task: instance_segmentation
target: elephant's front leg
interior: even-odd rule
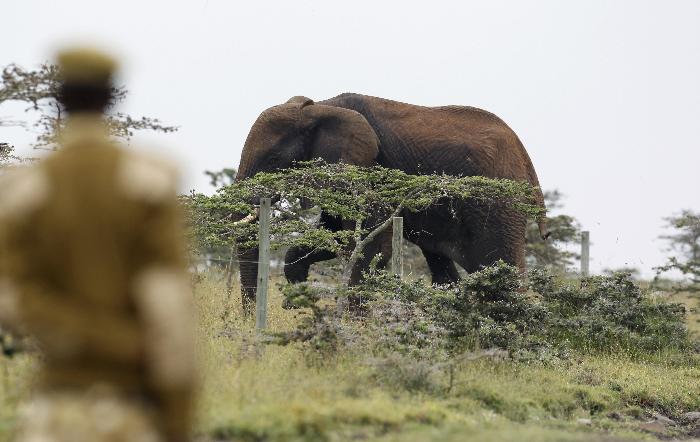
[[[427,263],[432,274],[432,284],[449,284],[458,282],[460,278],[456,267],[453,261],[449,258],[443,255],[429,252],[425,250],[422,250]]]
[[[324,250],[320,250],[304,247],[292,247],[287,252],[285,256],[284,274],[288,282],[293,283],[303,282],[307,280],[309,273],[310,266],[314,263],[335,258],[336,254],[332,252]]]

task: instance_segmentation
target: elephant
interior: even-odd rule
[[[252,126],[244,145],[236,179],[240,181],[261,172],[268,172],[290,167],[295,162],[319,158],[329,162],[342,162],[359,166],[380,166],[398,169],[409,174],[446,174],[458,176],[479,176],[524,181],[536,188],[535,202],[544,209],[544,201],[537,175],[527,152],[515,132],[497,116],[487,111],[468,106],[427,107],[353,93],[346,93],[318,102],[303,96],[294,96],[286,102],[263,111]],[[404,237],[422,249],[434,283],[450,283],[460,279],[455,262],[469,273],[500,260],[523,268],[527,217],[507,205],[470,201],[463,201],[449,207],[445,204],[435,204],[422,212],[404,212]],[[291,282],[301,282],[307,278],[310,264],[335,257],[331,252],[291,248],[285,256],[285,276]],[[239,250],[241,286],[244,305],[254,303],[258,249]],[[390,232],[376,238],[365,250],[364,257],[353,270],[351,284],[358,282],[373,256],[381,252],[380,266],[385,265],[391,255]],[[347,221],[321,213],[320,223],[331,229],[347,228]],[[544,215],[537,219],[544,240],[547,235]]]

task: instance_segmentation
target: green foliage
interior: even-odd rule
[[[191,256],[200,258],[200,263],[208,267],[216,267],[232,277],[232,273],[237,265],[235,258],[235,249],[232,245],[222,241],[217,241],[216,237],[206,238],[197,237],[194,231],[190,230],[190,234]],[[205,171],[204,173],[210,178],[210,182],[213,186],[218,187],[230,184],[234,182],[238,170],[231,168],[225,168],[218,171]],[[201,195],[195,195],[193,194],[189,197],[181,196],[181,200],[183,204],[189,207],[195,207],[195,205],[200,204]],[[193,226],[197,225],[201,226],[204,221],[200,218],[196,218],[197,213],[189,211],[190,221]],[[203,215],[200,211],[199,216]]]
[[[457,306],[462,308],[469,320],[468,324],[476,334],[478,346],[489,348],[496,347],[513,351],[531,347],[533,338],[541,332],[541,324],[547,316],[547,310],[537,299],[528,295],[521,285],[520,274],[516,268],[499,261],[499,262],[478,272],[470,274],[461,282]],[[466,336],[469,330],[465,329],[464,333]]]
[[[210,184],[216,188],[232,184],[235,180],[238,171],[234,168],[224,168],[217,171],[211,171],[207,170],[204,172],[210,179]]]
[[[338,318],[337,312],[333,306],[320,304],[324,290],[315,288],[305,284],[294,285],[284,284],[282,290],[286,305],[290,308],[310,308],[311,314],[303,317],[296,330],[290,332],[272,333],[272,342],[283,345],[293,342],[303,342],[313,350],[324,355],[336,352],[341,344],[344,333],[343,327]]]
[[[450,314],[454,309],[456,298],[455,290],[447,287],[428,286],[422,281],[404,282],[386,272],[373,272],[368,274],[362,284],[349,288],[347,294],[353,305],[361,305],[366,313],[363,330],[365,331],[369,347],[380,353],[394,353],[426,360],[440,360],[446,357],[447,348],[442,344],[450,340],[451,329]]]
[[[9,165],[22,163],[26,160],[18,156],[15,152],[14,146],[10,145],[7,143],[0,143],[0,167],[8,166]]]
[[[273,247],[298,246],[327,250],[352,258],[359,255],[366,239],[387,227],[391,217],[404,210],[415,211],[424,209],[435,203],[449,203],[457,200],[474,199],[492,204],[508,204],[533,217],[542,211],[534,203],[531,187],[526,183],[477,177],[457,177],[446,175],[410,175],[398,170],[379,167],[364,168],[346,164],[328,164],[320,160],[295,164],[294,168],[272,173],[259,173],[253,177],[219,188],[214,195],[193,194],[183,198],[183,202],[188,206],[192,228],[202,247],[208,247],[238,244],[245,248],[256,246],[258,229],[254,222],[240,223],[240,219],[255,211],[255,204],[264,196],[276,201],[270,227]],[[355,229],[334,232],[316,224],[313,213],[307,207],[315,207],[327,214],[355,222]]]
[[[685,320],[685,307],[680,304],[651,301],[626,273],[617,273],[612,276],[596,276],[583,279],[579,285],[558,281],[551,275],[535,271],[530,274],[532,288],[540,294],[550,313],[547,323],[548,335],[551,340],[573,348],[588,351],[614,352],[620,350],[632,353],[650,353],[673,349],[686,349],[692,346]]]
[[[7,101],[17,101],[30,105],[25,111],[38,113],[38,118],[33,124],[38,133],[34,146],[38,148],[55,148],[57,138],[65,121],[63,112],[56,98],[59,91],[58,69],[55,65],[44,63],[36,69],[27,70],[15,64],[7,65],[2,71],[0,86],[0,104]],[[166,133],[176,131],[176,127],[164,125],[157,119],[148,117],[134,118],[122,112],[107,116],[107,123],[113,135],[128,141],[137,130],[152,130]],[[124,87],[116,87],[112,89],[113,99],[113,104],[119,103],[125,99],[128,92]],[[26,122],[14,122],[13,124],[25,126]]]
[[[362,284],[350,289],[350,296],[371,298],[366,307],[371,336],[370,341],[383,349],[416,357],[420,359],[445,360],[449,357],[486,348],[498,348],[506,350],[512,354],[539,349],[541,337],[541,324],[547,317],[546,308],[533,296],[522,290],[519,272],[502,261],[481,271],[470,274],[457,285],[447,286],[427,286],[423,281],[405,282],[383,272],[370,273]]]
[[[675,230],[674,234],[662,235],[661,238],[667,241],[670,245],[669,251],[677,252],[677,255],[669,257],[667,263],[657,268],[657,277],[666,272],[673,271],[678,271],[685,277],[687,283],[679,285],[675,287],[676,291],[682,291],[700,292],[700,214],[690,210],[683,210],[680,215],[666,218],[667,226]]]
[[[533,216],[540,213],[540,209],[533,205],[532,188],[526,183],[480,177],[456,177],[448,175],[409,175],[399,170],[380,167],[364,168],[346,164],[328,164],[320,160],[297,163],[298,167],[275,173],[261,173],[253,177],[222,189],[222,194],[231,198],[241,200],[258,197],[278,197],[289,202],[302,198],[330,214],[350,219],[367,219],[375,212],[391,212],[399,207],[414,211],[424,209],[442,199],[471,198],[488,201],[506,201]]]
[[[694,348],[685,323],[685,309],[682,305],[653,301],[625,274],[619,273],[609,277],[597,276],[577,282],[564,282],[545,270],[533,270],[529,275],[530,291],[526,291],[522,277],[516,269],[502,262],[469,275],[456,286],[427,286],[422,281],[405,282],[384,272],[374,272],[367,275],[363,283],[336,296],[347,296],[363,306],[364,315],[356,325],[360,337],[354,336],[354,342],[376,354],[400,354],[420,360],[447,360],[448,357],[485,348],[505,349],[514,358],[547,360],[554,356],[562,358],[573,352],[596,353],[619,353],[642,356],[673,350],[686,350]],[[313,325],[323,313],[314,309],[315,318],[301,325],[305,333],[313,333]],[[299,288],[287,288],[285,294],[289,296]],[[338,337],[334,335],[334,346],[338,349]],[[307,302],[315,302],[307,296]]]
[[[55,99],[58,93],[58,68],[54,65],[44,63],[34,70],[27,70],[15,64],[11,64],[3,68],[1,77],[2,81],[2,88],[0,88],[0,102],[9,101],[18,101],[30,104],[33,109],[37,110],[44,105],[47,100]]]
[[[550,236],[545,242],[541,238],[539,228],[534,220],[528,223],[526,234],[526,263],[529,268],[546,268],[561,273],[565,272],[569,268],[580,258],[578,254],[567,249],[572,246],[577,246],[580,242],[580,224],[574,217],[564,214],[549,216],[546,219]],[[563,196],[558,190],[544,192],[544,199],[548,212],[561,208]]]

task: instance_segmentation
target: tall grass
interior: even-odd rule
[[[197,407],[198,441],[329,441],[352,440],[412,441],[477,441],[531,440],[546,441],[619,441],[652,438],[641,430],[654,411],[676,419],[686,411],[700,410],[700,366],[692,355],[678,351],[658,352],[641,359],[622,353],[582,353],[545,362],[504,358],[500,353],[475,352],[469,357],[455,356],[446,364],[399,354],[381,358],[359,345],[334,353],[313,353],[305,344],[295,343],[285,346],[267,345],[265,337],[256,333],[252,321],[242,317],[238,289],[228,295],[223,278],[215,272],[205,273],[194,287],[198,320],[198,356],[201,368],[200,392]],[[0,357],[0,442],[8,439],[20,402],[28,396],[37,365],[36,355],[20,355],[10,359]],[[270,299],[268,324],[272,333],[293,330],[308,310],[282,310],[282,295],[274,289]],[[666,428],[663,437],[684,436],[689,428],[679,426]]]
[[[227,300],[223,286],[212,273],[198,285],[196,293],[201,318],[200,355],[203,369],[198,421],[199,433],[215,440],[298,440],[323,441],[357,439],[380,440],[521,440],[526,434],[533,440],[605,440],[611,433],[617,440],[640,439],[639,423],[655,411],[675,418],[685,411],[700,409],[700,368],[694,360],[676,352],[635,360],[623,354],[582,355],[550,363],[517,362],[488,355],[457,361],[446,366],[420,365],[413,359],[379,360],[357,348],[310,358],[310,348],[298,342],[285,346],[265,345],[253,329],[253,324],[240,316],[237,291]],[[276,292],[270,298],[269,321],[271,331],[292,330],[305,311],[281,309],[282,296]],[[593,425],[579,424],[578,418],[591,418]]]

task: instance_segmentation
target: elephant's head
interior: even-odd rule
[[[243,149],[237,180],[242,180],[253,176],[259,172],[268,172],[290,167],[295,162],[320,158],[330,163],[340,162],[361,166],[371,166],[375,164],[378,153],[379,144],[377,136],[367,120],[359,113],[353,110],[320,104],[316,104],[309,98],[298,96],[292,98],[283,104],[272,107],[262,112],[250,130]],[[250,306],[254,301],[256,284],[258,249],[239,251],[240,269],[243,301],[248,311],[253,310]]]
[[[374,164],[378,153],[378,139],[373,129],[361,114],[353,110],[320,104],[316,104],[309,98],[298,96],[290,99],[286,103],[269,108],[260,115],[250,130],[243,149],[238,175],[238,179],[244,179],[252,176],[261,171],[271,171],[290,167],[294,161],[303,161],[319,158],[332,163],[342,162],[362,166],[370,166]]]

